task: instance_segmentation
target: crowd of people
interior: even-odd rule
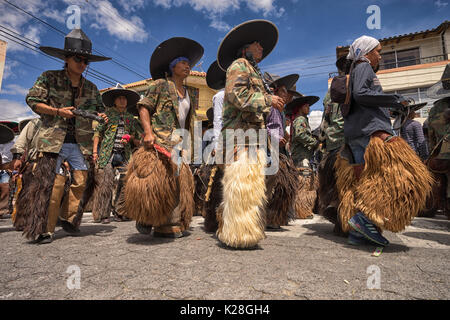
[[[412,102],[399,95],[384,93],[377,75],[382,49],[380,42],[372,37],[362,36],[354,41],[347,54],[335,62],[345,89],[333,84],[323,100],[323,118],[319,129],[311,130],[308,118],[310,107],[319,101],[319,97],[304,95],[297,91],[298,74],[280,75],[261,72],[258,65],[276,46],[279,31],[271,21],[251,19],[233,28],[220,43],[216,60],[208,69],[206,80],[209,87],[218,91],[207,114],[209,121],[199,121],[196,112],[199,102],[198,91],[185,84],[193,66],[202,58],[204,48],[191,38],[172,37],[157,46],[150,59],[151,80],[144,97],[119,85],[101,94],[95,85],[83,76],[90,63],[111,59],[91,54],[93,44],[81,29],[74,29],[65,38],[64,48],[40,47],[41,51],[65,61],[64,69],[47,71],[40,75],[26,97],[27,104],[40,118],[20,122],[15,142],[13,130],[0,124],[2,163],[0,180],[1,214],[10,214],[15,227],[27,238],[41,244],[52,242],[57,223],[69,234],[79,234],[82,217],[90,203],[94,222],[109,224],[111,217],[117,221],[135,220],[137,232],[158,237],[179,238],[185,236],[194,213],[205,217],[204,231],[215,233],[221,243],[232,248],[252,248],[266,237],[266,232],[276,230],[297,218],[309,218],[318,213],[334,223],[336,233],[347,237],[351,245],[370,244],[386,246],[390,243],[382,234],[383,230],[401,232],[418,214],[431,215],[440,210],[448,214],[450,206],[449,174],[450,64],[446,67],[442,80],[429,90],[428,95],[436,100],[427,120],[426,133],[414,117],[415,111],[424,105]],[[201,138],[199,151],[194,140]],[[203,129],[195,130],[199,122]]]

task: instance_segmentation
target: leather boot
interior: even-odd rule
[[[64,192],[64,188],[67,178],[65,175],[56,174],[51,196],[48,209],[47,225],[46,230],[47,233],[54,233],[60,210],[61,204],[61,200],[63,196]]]
[[[82,198],[86,183],[88,171],[82,170],[73,170],[73,176],[72,183],[70,187],[68,198],[68,210],[62,213],[62,217],[61,221],[63,229],[67,232],[72,233],[78,233],[80,230],[73,225],[73,220],[77,214],[79,204]]]
[[[167,224],[155,227],[154,230],[154,236],[156,237],[175,238],[179,238],[184,236],[183,231],[184,231],[182,227],[180,222],[181,218],[181,213],[178,205],[173,211],[169,220]]]

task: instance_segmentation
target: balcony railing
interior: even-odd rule
[[[395,62],[389,62],[384,64],[380,64],[380,70],[384,70],[397,68],[415,65],[425,64],[443,61],[445,60],[445,55],[437,55],[433,56],[419,58],[416,58],[404,60],[400,60]]]
[[[447,60],[446,59],[446,55],[434,55],[436,56],[432,56],[420,58],[416,58],[408,60],[402,60],[395,63],[395,62],[380,64],[380,66],[379,70],[385,70],[398,68],[408,66],[424,64],[439,62]],[[332,78],[339,75],[338,72],[330,72],[329,74],[329,78]]]

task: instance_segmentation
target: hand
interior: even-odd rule
[[[22,166],[22,161],[20,159],[16,159],[14,161],[13,159],[13,164],[12,164],[14,172],[15,171],[20,171],[20,169]]]
[[[401,104],[406,107],[407,106],[409,105],[409,102],[406,100],[402,101],[401,100]]]
[[[71,107],[67,107],[61,108],[58,109],[57,114],[62,117],[65,118],[69,119],[74,117],[74,115],[71,111],[75,109],[72,105]]]
[[[284,100],[281,98],[275,95],[272,95],[272,106],[281,112],[283,111],[284,105]]]
[[[103,118],[105,123],[108,123],[108,119],[109,120],[106,114],[104,113],[99,113],[97,114]]]
[[[98,154],[99,153],[95,152],[92,154],[92,158],[94,162],[97,162],[98,158]]]
[[[131,138],[133,137],[128,134],[124,134],[122,137],[121,142],[124,146],[125,145],[129,142],[130,138]]]
[[[155,142],[156,139],[152,132],[144,135],[143,144],[146,149],[151,148]]]
[[[279,143],[281,146],[285,146],[287,142],[288,141],[284,138],[281,138],[279,142]]]

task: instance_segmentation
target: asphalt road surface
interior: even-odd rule
[[[134,222],[114,222],[105,225],[92,223],[92,215],[84,214],[80,237],[70,236],[57,226],[55,239],[51,244],[37,245],[27,240],[14,230],[10,220],[0,219],[0,299],[156,299],[245,300],[362,299],[450,299],[450,293],[450,222],[443,215],[432,218],[416,218],[404,232],[397,234],[386,232],[385,236],[391,243],[378,257],[373,256],[374,246],[352,246],[347,244],[345,239],[332,235],[333,226],[322,218],[317,216],[310,220],[296,220],[279,231],[266,232],[267,237],[254,250],[234,250],[222,246],[214,235],[203,232],[203,217],[194,216],[188,236],[178,239],[163,239],[137,233]]]

